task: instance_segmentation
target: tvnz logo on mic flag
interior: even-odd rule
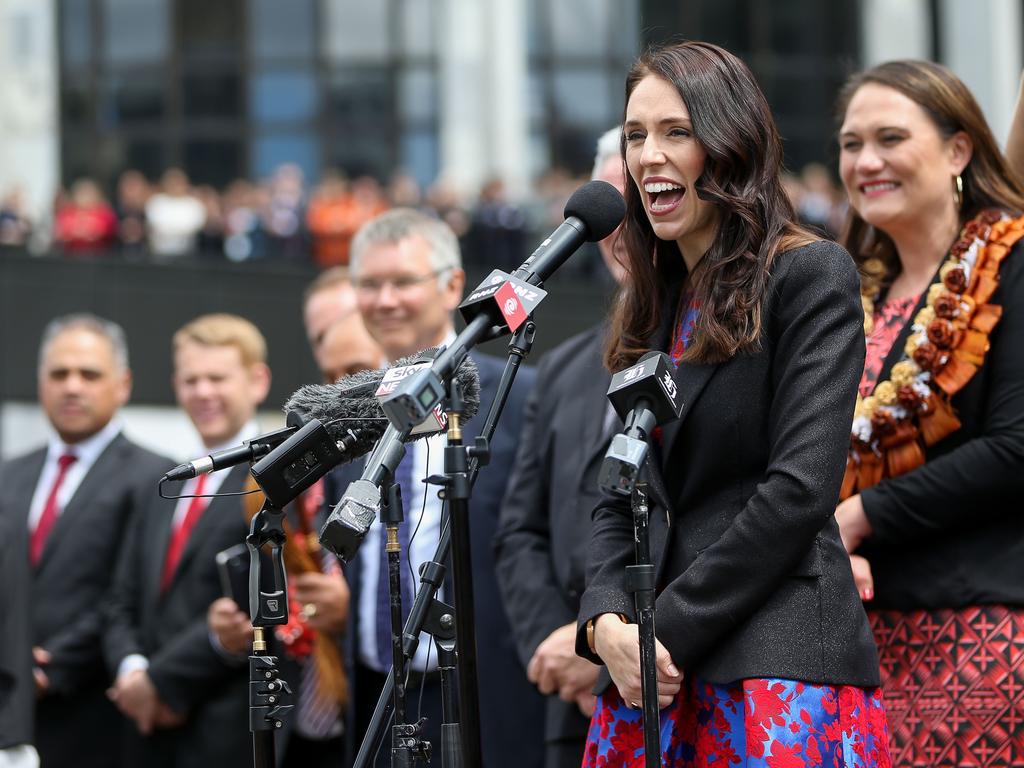
[[[516,331],[546,296],[546,291],[499,270],[494,270],[459,306],[460,313],[467,323],[480,313],[489,302],[495,302],[504,322],[512,332]]]

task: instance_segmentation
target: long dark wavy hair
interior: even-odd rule
[[[706,152],[705,166],[693,192],[714,206],[719,224],[716,237],[691,278],[691,287],[701,310],[683,360],[721,363],[743,350],[757,348],[763,321],[763,306],[773,259],[778,251],[818,238],[796,225],[794,212],[781,184],[783,149],[768,103],[747,66],[730,52],[709,43],[687,41],[648,49],[633,65],[625,83],[626,106],[636,85],[647,76],[659,76],[674,86],[688,109],[695,137]],[[626,246],[629,276],[616,299],[604,362],[613,372],[634,363],[648,349],[665,313],[674,311],[680,296],[670,292],[688,274],[676,242],[658,239],[651,227],[636,181],[627,177],[625,195],[627,211],[620,235]],[[620,151],[625,159],[625,137]]]
[[[842,125],[851,99],[862,86],[873,83],[894,89],[916,103],[931,120],[943,138],[949,139],[962,130],[971,139],[973,146],[971,158],[961,174],[963,186],[960,220],[961,226],[984,209],[994,207],[1019,216],[1024,209],[1024,189],[1005,159],[977,102],[965,84],[947,68],[937,63],[915,60],[899,60],[884,63],[852,76],[840,90],[835,113],[837,128]],[[867,292],[872,293],[891,282],[901,269],[894,242],[887,234],[869,224],[851,206],[841,240],[862,269],[862,281]],[[950,195],[953,188],[950,178]]]

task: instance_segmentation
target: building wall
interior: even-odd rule
[[[33,211],[48,211],[59,177],[56,53],[53,31],[55,22],[53,0],[0,0],[0,93],[0,197],[13,186],[22,186]]]

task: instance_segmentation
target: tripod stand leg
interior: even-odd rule
[[[441,765],[445,768],[462,768],[461,729],[459,722],[457,688],[455,677],[455,664],[456,656],[453,644],[449,641],[439,640],[437,644],[439,669],[441,680],[442,712],[441,735]]]

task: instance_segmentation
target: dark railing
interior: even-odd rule
[[[269,262],[215,263],[192,260],[158,263],[92,258],[70,259],[28,255],[18,250],[0,250],[0,400],[35,400],[38,345],[44,325],[55,316],[84,310],[115,320],[125,328],[128,337],[134,381],[133,404],[171,404],[171,335],[187,321],[206,312],[232,312],[252,320],[266,336],[274,382],[266,405],[281,403],[300,385],[319,380],[301,325],[301,293],[316,274],[309,268]],[[549,297],[537,312],[539,330],[532,360],[559,342],[599,321],[607,309],[609,293],[607,282],[581,278],[575,269],[556,274],[548,283]],[[467,286],[475,286],[489,270],[470,267]],[[504,355],[504,342],[499,340],[484,347],[485,351]]]

